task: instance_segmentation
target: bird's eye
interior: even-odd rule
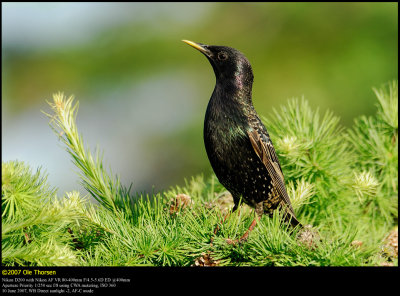
[[[219,52],[218,55],[218,59],[220,60],[224,60],[228,59],[228,56],[226,52]]]

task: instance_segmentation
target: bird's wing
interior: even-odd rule
[[[247,132],[254,150],[267,169],[268,172],[271,177],[274,184],[283,200],[288,207],[289,212],[295,217],[295,215],[288,195],[285,186],[284,177],[282,172],[280,166],[275,150],[270,142],[266,142],[262,140],[259,134],[256,130],[252,129],[252,130]]]

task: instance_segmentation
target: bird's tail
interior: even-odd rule
[[[281,205],[284,215],[284,221],[288,223],[294,228],[296,227],[303,228],[303,226],[297,218],[291,206],[292,205]]]
[[[288,214],[287,217],[288,217],[287,219],[290,223],[290,224],[294,229],[294,227],[298,227],[303,228],[303,226],[297,218],[293,215]]]
[[[303,226],[301,222],[299,221],[295,215],[292,210],[286,207],[284,211],[284,217],[283,217],[285,222],[289,224],[293,230],[295,227],[302,228],[303,228]]]

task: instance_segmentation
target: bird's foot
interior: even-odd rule
[[[231,245],[235,246],[237,244],[241,244],[247,241],[248,238],[250,233],[253,229],[257,223],[257,217],[256,219],[253,220],[249,228],[243,235],[240,239],[233,240],[228,238],[226,241],[229,245]],[[259,220],[261,218],[259,217],[258,217]]]
[[[248,233],[244,233],[246,234],[244,235],[239,239],[234,239],[236,240],[229,239],[231,238],[226,239],[226,243],[230,245],[235,246],[238,244],[240,245],[241,244],[247,241],[248,237]]]
[[[235,246],[238,242],[240,240],[235,239],[237,240],[233,240],[229,238],[225,240],[227,241],[226,242],[227,244]]]

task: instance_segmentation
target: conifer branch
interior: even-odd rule
[[[54,115],[43,112],[51,119],[50,125],[54,132],[59,135],[62,142],[66,145],[66,149],[72,157],[72,161],[79,170],[82,183],[84,187],[99,203],[117,213],[117,208],[116,204],[120,201],[121,197],[128,195],[129,191],[122,188],[118,177],[112,179],[105,170],[98,150],[94,158],[89,149],[85,150],[82,137],[79,135],[76,124],[76,116],[79,104],[73,104],[73,98],[71,95],[68,99],[61,93],[53,95],[53,103],[48,102],[52,109]]]
[[[276,148],[285,178],[287,189],[297,216],[302,223],[313,225],[321,235],[322,240],[310,245],[302,243],[295,232],[287,231],[281,222],[283,214],[277,211],[272,218],[263,216],[245,244],[238,246],[226,245],[226,238],[236,237],[247,229],[254,217],[254,212],[245,206],[230,215],[220,227],[211,246],[210,239],[215,227],[232,207],[232,197],[213,175],[192,177],[184,186],[176,186],[161,194],[138,194],[135,200],[119,182],[118,177],[112,178],[105,170],[98,151],[94,156],[85,148],[75,122],[78,104],[60,94],[55,95],[50,105],[54,114],[46,114],[51,118],[50,125],[58,135],[79,171],[81,183],[101,205],[92,205],[77,192],[67,193],[59,200],[40,169],[33,173],[25,163],[17,161],[2,163],[2,265],[73,265],[96,266],[126,265],[175,266],[355,266],[398,265],[397,253],[390,233],[397,229],[398,209],[398,107],[397,80],[373,91],[377,97],[377,113],[373,116],[362,116],[356,119],[352,128],[341,127],[339,118],[330,111],[321,116],[318,110],[313,110],[305,99],[293,99],[264,119]]]

